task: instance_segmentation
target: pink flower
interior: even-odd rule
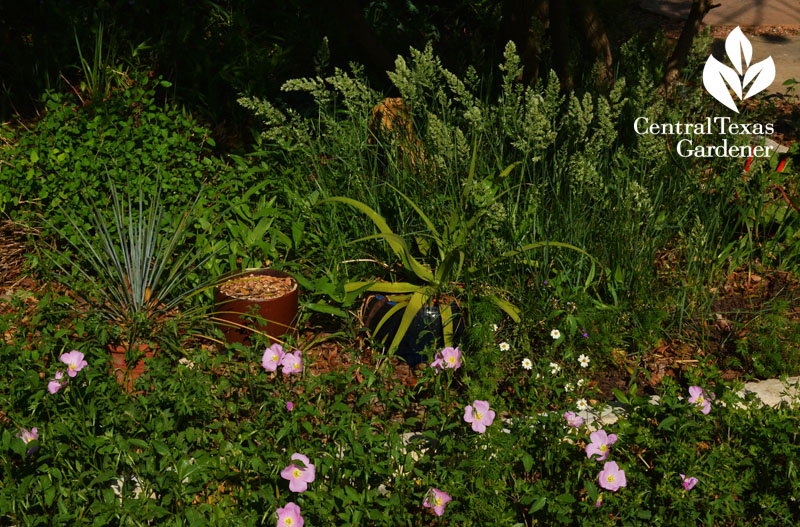
[[[50,394],[54,394],[58,392],[68,381],[68,379],[61,381],[63,377],[63,371],[59,371],[55,373],[55,378],[50,380],[48,384],[48,390]]]
[[[304,520],[301,515],[301,510],[299,506],[292,502],[290,502],[283,508],[278,508],[277,511],[278,516],[277,523],[277,527],[303,527],[304,523]]]
[[[694,404],[697,406],[702,408],[701,411],[702,413],[707,415],[711,409],[711,405],[710,400],[704,389],[699,386],[690,386],[689,389],[690,397],[688,402]]]
[[[579,428],[584,422],[584,419],[571,411],[564,412],[564,417],[567,422],[568,426],[575,428]]]
[[[280,364],[285,354],[281,345],[276,343],[266,349],[262,357],[262,367],[266,370],[274,372]]]
[[[38,439],[38,429],[34,427],[29,431],[23,428],[21,429],[21,433],[17,436],[27,445],[31,441]]]
[[[679,474],[682,480],[682,484],[685,490],[690,490],[698,483],[698,479],[694,477],[692,477],[686,478],[684,474]]]
[[[459,348],[445,347],[441,352],[437,352],[435,359],[431,364],[431,367],[442,369],[442,370],[446,368],[457,369],[461,367],[461,352]]]
[[[302,355],[301,350],[297,350],[293,353],[285,353],[280,363],[283,368],[282,371],[284,375],[288,375],[292,373],[301,373],[303,368]]]
[[[286,404],[286,407],[287,411],[292,411],[294,406],[294,404],[292,401],[288,401]]]
[[[472,429],[481,434],[485,432],[487,426],[491,425],[496,415],[494,411],[490,410],[488,401],[475,400],[472,405],[467,405],[465,408],[464,420],[467,422],[472,424]]]
[[[433,508],[434,512],[437,516],[442,516],[444,513],[445,505],[452,500],[451,496],[445,492],[435,488],[431,488],[425,498],[422,506],[428,508]]]
[[[289,480],[289,487],[292,492],[303,492],[307,490],[308,484],[315,480],[315,466],[309,462],[308,457],[298,453],[294,453],[291,457],[292,460],[298,460],[302,462],[303,468],[293,463],[288,466],[281,472],[281,476],[285,479]]]
[[[626,486],[625,472],[618,467],[617,462],[606,462],[603,469],[598,476],[600,486],[605,489],[615,491],[622,487]]]
[[[69,353],[61,354],[60,360],[68,366],[67,372],[69,377],[75,377],[79,371],[89,364],[84,358],[84,354],[76,350],[73,350]]]
[[[598,496],[598,498],[594,506],[595,508],[599,508],[602,504],[602,495],[600,496]]]
[[[609,451],[608,447],[617,441],[617,436],[614,434],[608,434],[603,430],[599,430],[590,434],[591,443],[586,446],[585,450],[588,459],[593,455],[598,455],[598,460],[603,461],[608,457]]]
[[[29,431],[23,428],[18,436],[26,445],[31,442],[38,439],[38,428],[33,428]],[[38,446],[27,449],[26,456],[30,456],[38,450]]]

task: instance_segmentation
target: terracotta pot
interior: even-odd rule
[[[250,335],[255,331],[266,334],[273,343],[291,329],[298,310],[298,284],[288,273],[271,269],[249,269],[242,272],[230,273],[222,277],[214,289],[215,309],[215,319],[229,344],[238,343],[248,345]],[[251,275],[290,278],[294,287],[285,295],[262,299],[247,299],[239,298],[223,293],[221,289],[223,284],[232,280],[243,279]]]
[[[123,386],[127,392],[132,393],[134,381],[140,377],[145,371],[146,365],[145,361],[154,356],[153,350],[145,343],[135,344],[139,353],[144,353],[144,358],[138,360],[136,364],[128,371],[128,366],[126,359],[127,346],[108,344],[109,351],[111,352],[111,366],[110,373],[116,376],[117,382]]]

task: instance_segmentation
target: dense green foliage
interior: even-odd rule
[[[240,104],[263,122],[254,151],[224,156],[206,127],[167,98],[168,81],[135,74],[82,102],[79,94],[46,93],[42,117],[26,127],[3,127],[8,144],[0,150],[0,210],[38,229],[28,261],[31,276],[93,291],[108,304],[99,309],[52,288],[0,300],[8,308],[0,318],[0,523],[16,525],[274,525],[276,510],[291,501],[300,504],[307,525],[691,525],[787,525],[798,517],[798,409],[758,407],[723,379],[720,368],[743,368],[750,376],[798,373],[800,324],[793,318],[799,288],[791,279],[748,319],[714,306],[727,276],[737,269],[798,271],[800,220],[775,189],[797,171],[773,172],[775,160],[756,163],[743,179],[741,159],[687,159],[675,157],[669,139],[631,133],[632,120],[643,115],[655,122],[700,121],[720,110],[693,84],[680,85],[680,105],[669,105],[655,89],[657,45],[632,40],[622,48],[624,76],[607,92],[562,93],[554,74],[533,86],[522,86],[515,47],[507,45],[494,91],[474,67],[455,75],[428,46],[398,59],[388,77],[401,102],[388,102],[359,66],[288,81],[281,88],[299,104],[243,96]],[[266,372],[260,365],[265,344],[210,347],[220,333],[201,317],[190,328],[170,324],[172,303],[158,313],[161,347],[131,396],[118,386],[109,367],[108,346],[119,344],[125,317],[99,316],[127,303],[126,286],[146,299],[133,306],[131,318],[149,315],[149,284],[128,267],[106,281],[89,248],[123,244],[125,225],[167,233],[186,227],[185,236],[162,252],[161,265],[191,288],[237,268],[273,266],[295,273],[303,290],[297,331],[284,346],[304,350],[303,375]],[[424,278],[444,267],[430,294],[451,293],[467,316],[461,369],[422,368],[412,384],[398,382],[400,369],[362,336],[356,298],[346,284]],[[604,429],[619,436],[611,457],[627,473],[627,486],[613,492],[599,489],[598,474],[604,464],[585,456],[589,429],[567,427],[563,412],[606,404],[599,382],[618,372],[630,380],[613,402],[628,413]],[[640,394],[635,381],[647,380],[647,353],[672,339],[690,345],[697,361],[661,379],[657,404]],[[303,494],[291,492],[281,473],[296,451],[316,465],[316,479]],[[485,400],[498,415],[485,433],[477,433],[464,421],[465,406]],[[64,352],[84,352],[88,365],[52,394]],[[354,365],[320,373],[321,353],[312,337],[328,342]],[[453,497],[439,520],[422,504],[432,487]],[[687,400],[690,384],[715,394],[708,416]],[[140,272],[152,265],[144,242],[134,247]],[[211,307],[208,291],[177,308]],[[709,334],[721,314],[731,317],[727,334]],[[696,488],[684,491],[679,473],[699,478]],[[709,43],[702,39],[689,70],[694,72]],[[25,444],[19,433],[37,427],[39,438]],[[184,210],[198,198],[191,222],[184,225]],[[127,213],[114,201],[110,183],[119,190]],[[367,206],[386,222],[387,228],[364,214]]]

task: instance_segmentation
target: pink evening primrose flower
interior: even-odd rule
[[[276,343],[266,349],[262,357],[262,367],[266,370],[275,372],[283,359],[285,354],[281,345]]]
[[[21,433],[17,435],[23,442],[26,446],[30,441],[37,440],[38,438],[38,429],[34,427],[29,431],[24,428],[21,429]]]
[[[444,513],[445,505],[452,500],[451,496],[445,492],[435,488],[431,488],[425,498],[423,503],[423,507],[430,508],[432,507],[434,512],[437,516],[442,516]]]
[[[569,427],[578,428],[584,423],[584,419],[571,411],[564,412],[564,417]]]
[[[294,406],[294,404],[292,401],[288,401],[286,404],[286,407],[287,411],[292,411]]]
[[[34,427],[29,432],[27,429],[21,428],[21,433],[17,435],[26,445],[33,441],[38,439],[38,429]],[[38,450],[38,447],[32,447],[26,451],[26,456],[30,456]]]
[[[694,477],[688,477],[688,478],[683,474],[679,474],[681,478],[682,482],[682,484],[685,490],[690,490],[698,483],[698,479]]]
[[[701,407],[701,412],[706,415],[710,413],[711,407],[710,399],[703,388],[699,386],[690,386],[689,389],[690,397],[688,402],[697,405],[695,406]]]
[[[62,381],[63,375],[63,371],[56,371],[55,378],[50,380],[48,384],[47,388],[50,394],[55,394],[67,383],[68,379]]]
[[[458,369],[461,365],[461,352],[459,348],[445,347],[442,351],[436,353],[435,360],[431,363],[431,367],[442,369],[448,368],[453,369]]]
[[[585,450],[588,459],[594,455],[598,455],[598,460],[603,461],[609,456],[609,446],[617,441],[617,436],[614,434],[608,434],[602,429],[590,434],[591,443],[586,446]]]
[[[289,481],[289,487],[292,492],[303,492],[307,490],[308,484],[315,480],[315,467],[306,456],[295,452],[291,457],[292,460],[300,460],[305,467],[301,467],[292,463],[281,472],[281,476]]]
[[[598,475],[599,483],[601,487],[607,490],[616,491],[621,487],[626,486],[626,479],[624,470],[619,469],[617,463],[612,461],[604,464],[604,468]]]
[[[303,527],[304,523],[304,520],[301,515],[301,510],[299,506],[292,502],[290,502],[284,507],[276,510],[278,516],[277,523],[277,527]]]
[[[84,354],[76,350],[73,350],[69,353],[65,353],[60,356],[60,360],[67,365],[67,372],[69,377],[75,377],[79,371],[89,364],[84,358]]]
[[[282,371],[284,375],[288,375],[292,373],[301,373],[303,369],[302,354],[301,350],[297,350],[293,353],[286,353],[281,360],[281,364],[283,368]]]
[[[472,405],[467,405],[465,408],[464,420],[467,422],[472,424],[472,428],[474,431],[482,434],[486,431],[486,427],[492,424],[496,414],[490,409],[488,401],[475,400]]]

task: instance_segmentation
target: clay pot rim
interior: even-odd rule
[[[242,271],[233,271],[223,274],[216,282],[214,286],[214,294],[224,298],[223,302],[229,302],[234,300],[257,303],[271,302],[294,293],[299,290],[299,284],[297,280],[288,273],[280,270],[268,268],[248,268]],[[263,276],[274,276],[291,279],[293,284],[293,288],[282,295],[265,298],[243,298],[226,294],[221,290],[221,286],[226,283],[240,279],[245,280],[248,274],[253,274]]]

